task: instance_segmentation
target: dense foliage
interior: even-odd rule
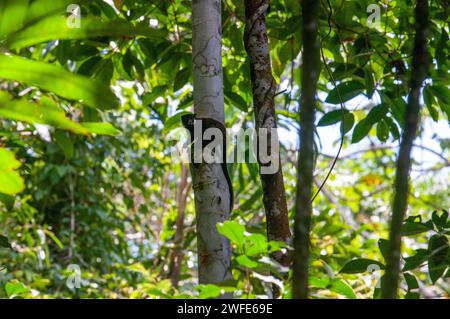
[[[0,298],[28,297],[51,298],[140,298],[217,297],[222,290],[233,291],[237,298],[264,297],[275,283],[286,298],[290,296],[290,280],[282,281],[272,274],[290,271],[268,258],[270,252],[291,247],[267,239],[262,194],[257,163],[228,164],[236,198],[231,220],[217,226],[220,232],[231,240],[233,251],[232,270],[234,280],[225,287],[197,284],[194,198],[186,165],[172,160],[173,142],[167,136],[181,126],[180,117],[192,108],[191,2],[186,0],[154,1],[137,0],[77,1],[81,7],[80,28],[68,27],[66,9],[75,0],[4,0],[0,4]],[[368,25],[370,0],[322,0],[319,30],[321,42],[322,67],[319,79],[314,183],[318,188],[326,177],[342,139],[342,152],[326,184],[314,201],[311,236],[310,288],[312,298],[379,298],[391,207],[395,163],[406,102],[414,33],[413,1],[405,0],[376,2],[381,14],[378,26]],[[450,219],[447,212],[450,205],[450,165],[449,18],[450,8],[445,0],[430,1],[429,53],[432,61],[422,92],[421,122],[413,153],[408,216],[404,223],[401,298],[448,297],[450,272]],[[279,86],[276,101],[285,185],[291,222],[295,197],[298,112],[301,89],[301,13],[299,0],[272,0],[267,19],[273,74]],[[243,42],[245,14],[242,0],[222,0],[223,66],[226,126],[238,129],[254,126],[248,59]]]

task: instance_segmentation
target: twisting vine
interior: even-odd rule
[[[320,185],[318,189],[310,201],[313,202],[318,195],[322,190],[330,176],[336,164],[340,154],[343,147],[344,139],[345,135],[344,130],[344,120],[345,110],[342,98],[339,89],[333,76],[326,62],[323,49],[323,44],[324,40],[328,38],[331,33],[332,29],[331,22],[333,11],[331,4],[329,0],[327,0],[327,4],[329,8],[328,18],[327,22],[329,28],[327,33],[321,40],[321,46],[320,51],[322,60],[326,70],[330,78],[337,93],[342,113],[341,126],[341,135],[340,144],[337,152],[334,158],[331,166],[324,180]]]

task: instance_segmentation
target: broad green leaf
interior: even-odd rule
[[[267,237],[261,234],[255,233],[250,234],[246,233],[245,234],[245,240],[244,251],[246,255],[251,256],[255,256],[264,253],[266,253],[268,249]]]
[[[35,44],[52,40],[79,39],[86,39],[106,36],[117,37],[131,37],[144,36],[149,39],[156,40],[164,40],[167,34],[165,30],[153,28],[143,23],[134,25],[127,21],[123,20],[113,20],[105,21],[95,17],[82,17],[80,28],[74,28],[67,25],[67,20],[64,16],[54,15],[41,20],[11,35],[7,40],[6,45],[10,48],[15,49],[27,47]]]
[[[344,117],[349,111],[345,109],[341,110],[340,109],[338,110],[334,110],[327,113],[320,119],[317,125],[318,126],[326,126],[341,122]]]
[[[372,125],[366,118],[357,123],[353,131],[352,138],[352,143],[356,143],[363,139],[366,135],[367,136],[370,131],[372,127]]]
[[[20,28],[25,19],[27,12],[27,8],[29,0],[2,0],[0,3],[0,39],[6,35]]]
[[[70,120],[66,117],[64,112],[48,99],[41,100],[41,104],[33,103],[29,102],[24,99],[16,100],[10,100],[8,96],[2,92],[0,92],[0,116],[11,120],[20,121],[35,124],[46,124],[61,129],[71,131],[78,134],[88,134],[89,132],[79,124]]]
[[[191,75],[192,69],[190,68],[186,68],[179,70],[175,77],[174,82],[174,91],[178,91],[180,89],[186,84],[187,84]]]
[[[284,248],[287,248],[287,244],[281,241],[269,241],[269,252],[274,252],[279,251]]]
[[[371,271],[371,268],[377,269],[375,268],[379,267],[380,269],[384,269],[384,265],[381,263],[375,260],[363,258],[359,258],[351,261],[346,264],[340,271],[340,273],[352,274],[361,273],[369,271]]]
[[[446,228],[447,227],[447,223],[448,217],[449,215],[447,211],[443,210],[441,214],[439,215],[440,214],[436,211],[435,210],[432,214],[432,218],[433,224],[438,228],[436,229],[442,230]]]
[[[381,120],[377,123],[376,130],[377,138],[378,138],[380,142],[386,142],[389,136],[389,129],[386,123],[382,120]]]
[[[448,238],[444,235],[433,235],[429,241],[428,252],[429,256],[428,263],[429,274],[433,284],[442,276],[447,268],[450,264],[450,248]]]
[[[12,195],[21,192],[24,188],[24,182],[19,173],[16,170],[22,165],[19,161],[15,159],[14,154],[10,151],[0,147],[0,192],[8,195]]]
[[[372,125],[379,122],[386,114],[389,108],[387,104],[383,103],[375,106],[370,110],[366,118],[366,121]]]
[[[403,275],[407,284],[408,288],[408,290],[411,290],[419,288],[419,285],[417,280],[415,276],[409,273],[405,272]]]
[[[349,299],[356,299],[356,296],[352,288],[344,281],[340,279],[333,279],[331,282],[330,290],[340,294],[348,298]]]
[[[175,114],[167,119],[164,124],[164,132],[168,132],[175,128],[180,126],[181,121],[181,117],[191,113],[183,111]]]
[[[310,286],[323,289],[327,287],[330,283],[330,278],[328,277],[321,277],[309,276],[309,284]]]
[[[430,115],[435,122],[439,121],[439,112],[436,110],[435,106],[436,102],[435,97],[430,89],[428,85],[424,87],[423,92],[423,98],[426,106]]]
[[[258,263],[252,260],[246,256],[245,255],[241,255],[241,256],[236,257],[236,261],[241,265],[248,268],[256,268],[258,265]]]
[[[355,97],[363,92],[365,88],[364,84],[358,81],[354,80],[338,84],[328,95],[325,101],[327,103],[334,104],[338,104],[342,101],[343,103]]]
[[[6,293],[9,298],[13,298],[29,292],[29,289],[22,283],[16,280],[14,280],[7,283],[6,282],[5,289]]]
[[[245,240],[245,227],[242,225],[236,222],[230,221],[226,221],[223,223],[219,223],[217,224],[217,228],[220,234],[221,234],[227,238],[233,243],[234,243],[239,247],[237,248],[242,248],[244,244]]]
[[[427,250],[423,249],[418,249],[417,251],[416,249],[416,254],[412,256],[404,258],[405,262],[404,266],[403,267],[403,271],[406,271],[413,270],[424,264],[424,263],[428,258],[429,254]]]
[[[248,110],[248,106],[245,100],[238,94],[231,91],[225,91],[224,94],[225,94],[225,98],[229,104],[230,104],[236,107],[242,111],[247,112]]]
[[[341,133],[345,134],[350,131],[353,127],[355,120],[353,113],[348,113],[344,115],[344,121],[341,123],[340,128]]]
[[[220,286],[212,284],[208,284],[204,285],[199,285],[197,289],[199,290],[199,294],[198,298],[201,299],[214,298],[219,296],[227,292],[233,292],[237,289],[233,287],[228,287]]]
[[[23,82],[29,85],[35,85],[43,89],[48,90],[65,98],[73,100],[80,100],[87,105],[94,108],[109,109],[118,106],[118,100],[111,91],[108,85],[105,85],[98,81],[74,74],[60,67],[45,63],[31,60],[17,56],[0,54],[0,78],[15,81]]]
[[[110,123],[106,122],[82,122],[81,125],[88,130],[89,133],[103,135],[116,136],[121,132]]]
[[[424,223],[418,222],[406,221],[403,225],[403,235],[406,236],[411,236],[415,235],[432,230],[432,227]]]
[[[72,158],[74,154],[74,147],[72,142],[69,136],[65,133],[60,131],[56,131],[53,135],[54,138],[59,147],[63,150],[65,157],[68,159]]]

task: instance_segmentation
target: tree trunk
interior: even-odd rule
[[[223,169],[224,165],[220,163],[209,163],[204,162],[190,165],[195,199],[195,203],[197,234],[199,283],[204,284],[219,284],[231,278],[231,252],[229,240],[219,234],[216,227],[217,223],[223,222],[229,218],[231,208],[229,203],[232,196],[226,173]],[[224,123],[224,105],[221,54],[221,0],[194,0],[192,4],[193,52],[193,60],[194,112],[196,117]],[[232,297],[228,294],[221,297]]]
[[[397,297],[400,266],[402,226],[407,208],[407,202],[409,190],[409,175],[411,163],[411,159],[410,155],[413,143],[415,138],[419,120],[420,106],[419,98],[421,86],[427,75],[428,61],[426,38],[428,19],[428,0],[417,0],[415,10],[415,36],[413,52],[410,85],[410,91],[407,106],[405,113],[405,124],[402,136],[396,168],[395,191],[392,214],[389,244],[386,263],[386,270],[382,284],[382,297],[386,299],[393,299]]]
[[[186,164],[182,162],[181,168],[180,180],[177,188],[176,203],[177,201],[178,214],[176,222],[176,226],[174,238],[174,245],[173,249],[171,253],[169,271],[169,277],[174,288],[178,287],[179,279],[181,270],[182,262],[184,255],[183,250],[184,228],[185,215],[187,198],[190,188],[190,184],[187,179],[188,175],[188,169]]]
[[[296,213],[294,231],[294,250],[293,289],[293,298],[307,298],[308,294],[308,280],[310,232],[310,228],[312,208],[311,197],[312,197],[314,157],[314,129],[316,94],[316,87],[320,71],[320,64],[318,30],[318,18],[320,2],[316,0],[302,0],[301,3],[303,18],[302,23],[302,37],[303,41],[302,64],[302,90],[300,108],[300,147],[298,159],[298,171],[297,186],[295,208]]]
[[[260,128],[266,128],[269,135],[266,140],[270,140],[271,129],[277,129],[274,101],[274,97],[276,92],[276,84],[272,74],[269,45],[267,36],[265,15],[269,6],[269,0],[245,0],[246,28],[244,38],[244,43],[250,62],[250,66],[256,127],[258,142],[264,133],[260,131]],[[277,156],[279,170],[272,174],[266,174],[260,170],[260,176],[262,184],[263,194],[263,202],[266,214],[267,232],[268,240],[284,241],[288,245],[291,238],[291,233],[289,227],[288,212],[281,163],[278,156]],[[287,250],[286,253],[278,252],[274,253],[271,257],[283,266],[289,267],[291,259]],[[276,136],[276,142],[278,145],[278,139]],[[260,167],[264,165],[260,163]]]

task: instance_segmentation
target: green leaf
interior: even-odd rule
[[[405,296],[406,299],[418,299],[420,298],[420,294],[418,292],[414,292],[411,290],[415,290],[419,288],[419,285],[417,280],[415,276],[409,273],[403,273],[403,275],[407,284],[408,288],[407,292]]]
[[[167,32],[162,29],[156,29],[148,26],[148,24],[142,23],[134,25],[125,20],[112,20],[104,21],[96,17],[82,17],[80,28],[72,28],[68,26],[66,17],[58,15],[53,15],[37,22],[11,35],[6,42],[6,46],[12,49],[22,48],[43,42],[54,40],[77,39],[85,39],[108,36],[113,37],[132,37],[143,36],[149,39],[160,41],[166,38]]]
[[[353,113],[348,113],[344,115],[344,119],[343,123],[341,123],[340,129],[341,133],[345,134],[350,131],[353,127],[355,120]]]
[[[7,237],[0,235],[0,248],[6,248],[10,249],[12,248],[10,243],[9,242]]]
[[[169,132],[173,129],[180,126],[181,121],[181,117],[185,115],[190,114],[190,112],[181,111],[183,112],[179,112],[168,118],[164,123],[164,127],[163,132]]]
[[[27,9],[29,0],[2,0],[0,3],[0,39],[6,35],[18,29],[21,25],[25,19],[27,13]]]
[[[72,142],[69,136],[65,133],[60,131],[56,131],[53,135],[54,138],[59,147],[63,150],[65,157],[68,159],[72,158],[74,154],[74,147]]]
[[[378,138],[380,142],[384,142],[388,139],[389,135],[389,130],[387,124],[382,120],[380,120],[377,124],[376,130],[377,138]]]
[[[366,121],[372,125],[379,122],[386,114],[389,108],[387,104],[383,103],[373,107],[369,112],[366,118]]]
[[[408,288],[408,290],[411,290],[419,288],[419,285],[417,280],[415,276],[409,273],[405,272],[403,275],[407,284]]]
[[[385,260],[386,260],[388,251],[389,243],[389,241],[385,239],[381,239],[381,237],[378,241],[378,247],[384,259]]]
[[[352,138],[352,143],[356,143],[363,139],[370,131],[372,127],[372,125],[367,119],[363,119],[356,125],[353,131]]]
[[[361,273],[369,271],[371,266],[380,267],[378,268],[383,269],[385,268],[383,264],[375,260],[363,258],[358,258],[360,259],[355,259],[347,263],[340,271],[340,273],[352,274]]]
[[[403,225],[403,235],[406,236],[411,236],[415,235],[432,230],[433,228],[426,224],[419,222],[406,221]]]
[[[118,100],[111,91],[108,85],[105,85],[98,81],[74,74],[60,67],[11,55],[0,54],[0,78],[16,81],[23,82],[29,85],[35,85],[43,89],[48,90],[65,98],[73,100],[80,100],[87,105],[94,108],[108,109],[118,106]]]
[[[448,217],[449,216],[448,212],[443,210],[440,216],[437,211],[434,211],[432,214],[432,220],[434,224],[437,228],[438,229],[442,231],[443,230],[447,227],[447,223]]]
[[[22,283],[16,280],[14,280],[7,283],[6,282],[5,289],[6,293],[9,298],[13,298],[29,292],[29,289]]]
[[[340,279],[333,279],[331,283],[330,290],[334,292],[338,293],[348,298],[349,299],[356,299],[356,296],[352,288],[344,281]]]
[[[246,255],[251,256],[255,256],[261,254],[266,253],[268,249],[267,237],[261,234],[255,233],[250,234],[246,233],[245,234],[245,239],[244,250]]]
[[[219,296],[227,292],[233,292],[237,289],[233,287],[225,287],[212,284],[207,284],[205,285],[199,285],[197,289],[199,290],[199,294],[198,298],[201,299],[214,298]]]
[[[231,91],[226,91],[224,93],[225,95],[225,99],[232,105],[245,112],[249,111],[248,110],[248,106],[245,100],[239,95]]]
[[[248,268],[256,268],[258,265],[258,263],[252,260],[246,256],[245,255],[241,255],[241,256],[236,257],[236,261],[241,265]]]
[[[322,116],[317,125],[318,126],[326,126],[341,122],[344,116],[349,113],[349,111],[345,109],[341,110],[334,110],[327,113]]]
[[[46,124],[61,129],[71,131],[78,134],[88,134],[88,131],[79,124],[70,120],[71,119],[66,118],[65,113],[59,108],[49,99],[41,99],[41,105],[28,102],[24,99],[16,100],[10,100],[8,96],[4,92],[0,92],[0,116],[12,120],[25,122],[33,124]]]
[[[433,235],[429,241],[428,252],[429,256],[428,263],[429,274],[433,284],[443,275],[446,269],[449,265],[450,257],[450,249],[449,242],[446,236],[442,235]]]
[[[309,276],[309,285],[313,287],[320,288],[322,289],[327,288],[330,283],[330,278],[328,277],[321,277]]]
[[[428,85],[424,87],[423,92],[423,98],[426,106],[430,115],[436,123],[439,119],[439,113],[434,106],[436,102],[435,98]]]
[[[174,81],[174,91],[178,91],[180,89],[186,84],[188,83],[192,71],[191,68],[185,68],[180,70],[179,70],[176,75]]]
[[[217,224],[217,228],[220,234],[221,234],[230,240],[230,241],[238,246],[238,248],[242,248],[244,244],[245,240],[245,236],[244,235],[245,231],[245,227],[242,225],[236,222],[230,221],[226,221],[223,223],[219,223]]]
[[[417,251],[416,249],[416,254],[412,256],[404,258],[405,262],[405,263],[403,267],[403,271],[407,271],[415,269],[422,265],[428,258],[428,251],[424,249],[418,249]]]
[[[328,95],[325,101],[327,103],[336,104],[340,103],[339,95],[343,103],[355,97],[363,92],[365,88],[364,84],[358,81],[353,80],[338,84]]]
[[[106,122],[105,122],[82,122],[81,125],[88,130],[89,133],[103,135],[116,136],[121,132],[116,128],[110,123]]]
[[[10,151],[0,147],[0,192],[8,195],[12,195],[21,192],[25,188],[24,182],[19,173],[16,170],[22,165],[19,161],[15,159],[14,154]]]
[[[274,252],[279,251],[284,248],[287,248],[287,244],[285,242],[279,241],[269,241],[268,246],[269,244],[269,252]]]

